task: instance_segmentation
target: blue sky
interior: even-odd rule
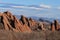
[[[54,18],[59,18],[60,16],[60,0],[0,0],[0,12],[7,11],[7,10],[12,12],[13,14],[18,15],[33,16],[41,17],[45,17]]]
[[[60,0],[0,0],[0,2],[5,3],[9,3],[18,4],[29,5],[40,5],[42,3],[49,5],[56,6],[60,6]]]

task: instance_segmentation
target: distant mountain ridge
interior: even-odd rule
[[[48,21],[53,22],[51,21],[58,20],[60,23],[60,19],[53,18],[41,17],[32,16],[28,17],[28,18],[32,17],[31,18],[37,21]],[[21,15],[14,15],[19,19],[20,19]]]

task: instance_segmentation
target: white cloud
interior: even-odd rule
[[[10,8],[4,8],[0,7],[0,9],[12,9]]]
[[[40,7],[45,8],[51,8],[51,6],[50,5],[40,4]]]
[[[49,9],[47,8],[51,8],[51,6],[42,4],[38,7],[36,7],[37,5],[32,7],[30,6],[19,6],[13,5],[9,5],[11,9],[12,8],[20,8],[31,9],[38,10],[42,10],[46,8]],[[4,7],[3,9],[5,9]],[[5,2],[5,4],[6,4],[6,3]]]
[[[26,8],[23,6],[12,6],[10,7],[19,8]]]
[[[23,6],[10,6],[16,8],[21,8],[32,9],[38,10],[42,10],[42,8],[33,7]]]
[[[0,7],[0,11],[11,11],[16,9],[10,8],[6,8]]]

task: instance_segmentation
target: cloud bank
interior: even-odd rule
[[[25,6],[24,5],[12,4],[4,3],[0,3],[1,4],[4,4],[4,7],[15,8],[20,8],[31,9],[37,10],[48,9],[52,7],[50,5],[40,4],[40,6],[37,5],[33,6],[29,5]],[[1,5],[0,6],[1,8]],[[39,7],[36,7],[37,6]]]
[[[38,10],[42,10],[42,8],[33,7],[23,6],[12,6],[10,7],[17,8],[21,8],[32,9]]]
[[[52,7],[50,5],[40,4],[40,7],[47,8],[48,8],[48,9]]]

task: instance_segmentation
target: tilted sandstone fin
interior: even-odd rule
[[[19,32],[27,32],[25,31],[30,32],[31,32],[31,30],[28,26],[24,25],[21,23],[20,22],[18,19],[9,12],[7,11],[8,12],[0,13],[0,17],[1,15],[3,17],[2,21],[3,21],[4,28],[5,30],[9,30]]]
[[[14,15],[14,20],[15,18],[14,22],[15,20],[15,26],[17,29],[22,31],[23,32],[27,31],[30,32],[31,32],[31,30],[28,26],[24,25],[21,24],[19,20],[17,20],[17,19]]]

